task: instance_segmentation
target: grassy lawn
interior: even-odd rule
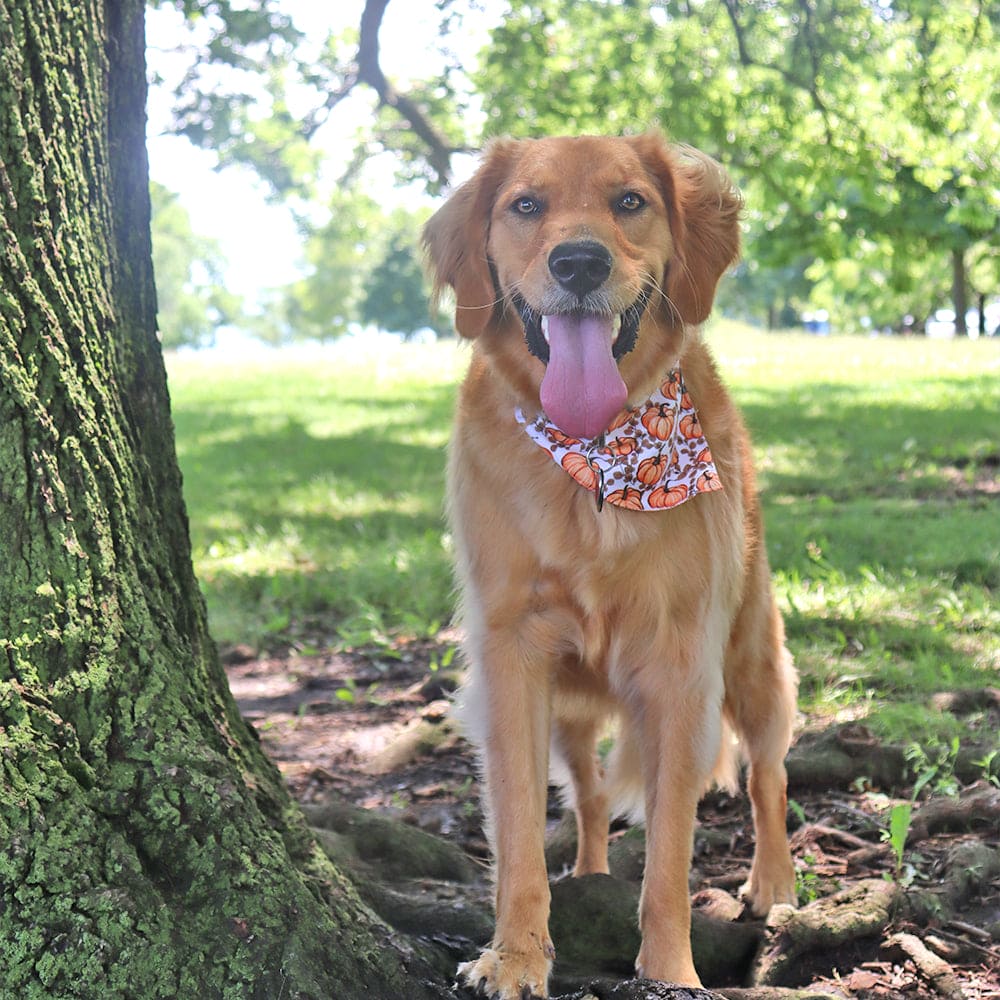
[[[451,579],[442,520],[443,470],[454,389],[465,363],[453,345],[405,349],[384,344],[322,357],[271,356],[242,360],[190,355],[169,360],[170,387],[196,566],[209,607],[216,640],[262,646],[300,642],[322,645],[379,642],[401,633],[434,634],[449,617]]]
[[[764,334],[721,323],[709,335],[755,438],[773,571],[799,670],[804,710],[821,719],[866,717],[883,735],[910,740],[917,731],[945,745],[971,723],[924,707],[930,694],[940,690],[997,685],[1000,648],[1000,341],[948,343]],[[218,641],[263,647],[388,644],[400,637],[434,635],[449,619],[452,603],[447,535],[442,522],[443,467],[453,395],[468,354],[454,345],[407,347],[380,344],[339,348],[322,356],[278,356],[224,360],[194,355],[168,359],[171,389],[196,564]]]

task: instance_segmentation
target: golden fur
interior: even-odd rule
[[[502,1000],[545,994],[554,951],[547,930],[549,895],[543,848],[550,743],[569,775],[578,828],[576,875],[607,871],[607,822],[624,789],[639,789],[647,826],[647,862],[640,908],[642,944],[635,967],[642,977],[698,985],[689,943],[690,907],[687,882],[697,801],[713,774],[726,778],[733,731],[747,759],[758,845],[745,897],[756,915],[793,898],[794,875],[785,834],[785,769],[795,705],[795,679],[771,589],[746,431],[697,329],[710,310],[717,281],[738,256],[740,200],[720,166],[695,150],[667,146],[658,136],[499,140],[488,147],[478,171],[428,222],[424,236],[438,285],[455,289],[457,329],[474,341],[470,368],[460,394],[449,462],[449,510],[455,540],[470,677],[467,712],[482,750],[487,811],[496,862],[496,933],[490,948],[458,970],[464,982]],[[671,511],[637,512],[604,507],[553,463],[514,420],[514,409],[536,414],[544,364],[528,352],[514,291],[540,312],[560,299],[547,260],[554,245],[582,237],[608,249],[613,265],[601,292],[612,311],[622,311],[647,284],[656,289],[642,318],[636,345],[618,364],[632,406],[641,403],[679,360],[718,469],[724,490],[697,496]],[[595,756],[595,742],[611,718],[619,721],[618,741],[605,776]],[[619,202],[626,191],[641,195],[642,210],[623,212]],[[542,207],[528,216],[514,206],[529,194]]]

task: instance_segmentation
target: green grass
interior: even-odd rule
[[[709,333],[721,365],[754,435],[775,583],[800,671],[803,709],[825,719],[865,717],[885,735],[907,740],[919,728],[928,739],[949,740],[960,725],[955,719],[920,707],[937,690],[996,684],[1000,658],[1000,495],[995,490],[1000,458],[1000,341],[937,342],[767,335],[722,323]],[[171,391],[196,563],[217,640],[258,646],[386,643],[400,636],[433,634],[450,618],[452,599],[447,536],[442,519],[444,455],[455,387],[468,357],[460,346],[347,348],[317,361],[284,357],[226,362],[193,356],[169,359]]]
[[[944,741],[976,724],[922,706],[935,691],[995,684],[1000,663],[1000,493],[995,493],[1000,455],[1000,343],[752,336],[734,339],[732,329],[718,336],[719,360],[743,408],[754,437],[775,583],[801,677],[801,703],[813,716],[834,719],[865,717],[885,736],[904,742],[920,732],[922,739]]]
[[[319,644],[346,641],[359,644],[404,631],[422,634],[435,631],[449,616],[451,582],[442,517],[443,467],[454,388],[464,364],[452,346],[341,355],[317,361],[287,358],[225,362],[191,355],[169,359],[170,385],[196,567],[209,607],[214,635],[220,642],[264,646],[292,641]]]

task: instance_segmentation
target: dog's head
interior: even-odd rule
[[[456,328],[465,337],[479,337],[520,393],[536,395],[549,417],[569,435],[591,438],[605,429],[633,393],[664,374],[665,366],[677,361],[685,325],[701,323],[709,314],[719,278],[738,255],[740,198],[722,169],[707,156],[688,148],[669,147],[655,135],[621,138],[593,137],[499,140],[489,146],[479,169],[428,222],[423,236],[434,268],[437,290],[448,284],[456,291]]]

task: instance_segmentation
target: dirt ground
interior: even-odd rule
[[[296,797],[302,804],[321,804],[334,798],[396,817],[457,844],[473,858],[485,861],[488,852],[482,829],[474,755],[449,715],[455,676],[444,662],[455,637],[444,636],[441,643],[412,643],[396,649],[258,658],[251,650],[238,647],[222,651],[233,694]],[[791,789],[800,826],[790,835],[805,892],[819,896],[861,880],[892,875],[893,859],[889,846],[880,841],[885,801],[863,791],[802,792]],[[962,996],[974,1000],[1000,1000],[1000,879],[978,885],[973,901],[958,917],[916,928],[897,924],[891,931],[912,931],[949,966]],[[809,970],[802,983],[824,993],[862,1000],[936,1000],[950,994],[907,956],[886,949],[884,937],[830,953],[820,967]],[[708,796],[701,806],[692,877],[696,906],[720,889],[734,891],[746,878],[753,844],[747,800],[719,793]],[[907,856],[911,878],[932,885],[949,850],[965,837],[997,845],[1000,829],[942,834],[923,840]],[[559,824],[561,810],[554,794],[549,815],[553,829]]]

